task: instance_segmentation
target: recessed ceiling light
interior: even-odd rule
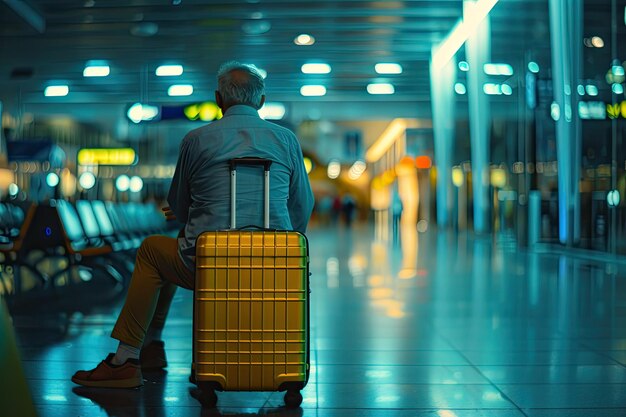
[[[392,84],[386,83],[372,83],[367,85],[367,92],[370,94],[376,95],[383,94],[394,94],[395,90],[394,86]]]
[[[182,74],[183,72],[183,66],[181,65],[162,65],[156,68],[156,75],[159,76],[178,76]]]
[[[55,172],[51,172],[47,174],[46,178],[46,182],[48,186],[53,188],[57,186],[59,184],[60,180],[58,174],[54,173]]]
[[[188,96],[192,94],[193,94],[193,86],[189,84],[182,84],[178,85],[173,85],[168,88],[168,95],[171,96]]]
[[[132,176],[129,181],[129,190],[132,192],[138,192],[142,190],[143,186],[143,180],[138,176]]]
[[[326,74],[331,72],[331,66],[325,63],[309,63],[307,64],[302,65],[301,70],[303,73],[308,74]]]
[[[503,94],[502,87],[500,84],[492,83],[485,83],[483,86],[483,90],[485,94],[490,95],[501,95]]]
[[[300,91],[301,95],[306,96],[322,96],[326,94],[326,90],[325,86],[321,85],[306,85],[301,87]]]
[[[469,66],[468,62],[464,61],[460,61],[458,64],[459,71],[460,70],[464,72],[470,71],[469,70]]]
[[[66,85],[53,85],[46,87],[44,91],[44,95],[48,97],[56,97],[67,96],[69,92],[69,87]]]
[[[591,38],[591,43],[593,47],[600,48],[604,47],[604,41],[601,37],[597,36],[595,36]]]
[[[539,65],[536,62],[532,61],[528,63],[528,70],[533,73],[538,73],[540,69]]]
[[[130,185],[130,179],[127,175],[123,174],[118,177],[117,178],[115,184],[118,191],[123,192],[127,191],[129,189]]]
[[[585,88],[588,95],[593,96],[597,96],[599,92],[598,93],[598,88],[594,85],[586,85]]]
[[[379,63],[375,65],[375,71],[380,74],[401,74],[403,70],[401,65],[396,63]]]
[[[82,173],[79,177],[78,181],[81,187],[86,190],[92,189],[96,182],[96,178],[94,174],[91,172],[87,171],[87,172]]]
[[[83,72],[83,76],[86,77],[105,77],[109,75],[110,73],[110,67],[107,65],[90,65],[86,66]]]
[[[314,44],[316,39],[312,36],[307,34],[300,34],[294,39],[294,43],[298,45],[305,46],[309,46]]]

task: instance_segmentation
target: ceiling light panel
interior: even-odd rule
[[[110,67],[107,65],[88,65],[90,66],[86,66],[83,72],[83,76],[86,77],[105,77],[109,75],[110,73]]]
[[[47,97],[58,97],[67,96],[69,92],[69,87],[66,85],[53,85],[46,87],[44,91],[44,95]]]
[[[370,94],[374,95],[389,94],[393,94],[395,93],[395,89],[393,85],[388,83],[372,83],[367,85],[367,92]]]
[[[375,71],[379,74],[400,74],[404,71],[401,65],[396,63],[379,63],[375,65]]]
[[[156,75],[159,76],[181,76],[184,70],[182,65],[160,65],[156,70]]]
[[[192,94],[193,94],[193,86],[189,84],[182,84],[178,85],[173,85],[168,88],[168,95],[171,96],[188,96]]]
[[[301,70],[303,73],[308,74],[326,74],[331,72],[331,68],[329,64],[323,63],[309,63],[302,65]]]
[[[326,94],[326,90],[325,86],[321,85],[306,85],[301,87],[300,91],[301,95],[306,96],[322,96]]]

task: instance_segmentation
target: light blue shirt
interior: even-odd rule
[[[180,256],[189,269],[194,269],[195,244],[198,235],[205,231],[226,229],[230,228],[230,176],[229,159],[244,157],[258,157],[273,161],[270,170],[270,228],[305,232],[314,204],[314,198],[304,164],[302,151],[296,136],[289,130],[261,119],[254,108],[244,105],[236,105],[227,109],[222,119],[189,132],[181,143],[179,157],[168,195],[168,203],[179,221],[185,224],[185,236],[178,239]],[[237,171],[237,226],[255,225],[263,227],[263,197],[264,183],[263,168],[259,166],[238,166]]]

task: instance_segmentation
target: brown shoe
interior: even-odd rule
[[[164,341],[153,340],[151,343],[141,349],[140,356],[140,362],[142,370],[156,370],[161,369],[167,367],[167,363],[166,356],[164,348]]]
[[[128,359],[123,365],[114,365],[111,361],[115,354],[111,353],[97,367],[92,370],[82,371],[77,371],[71,378],[72,382],[81,385],[91,387],[116,388],[135,388],[143,385],[143,378],[140,366],[139,361],[135,359]]]

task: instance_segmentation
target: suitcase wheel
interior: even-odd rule
[[[215,408],[218,401],[218,397],[212,385],[204,383],[199,383],[199,387],[201,391],[201,394],[198,399],[202,406],[206,408]]]
[[[300,406],[303,400],[303,398],[299,390],[287,390],[287,391],[284,397],[284,401],[287,407],[290,408],[295,408]]]

